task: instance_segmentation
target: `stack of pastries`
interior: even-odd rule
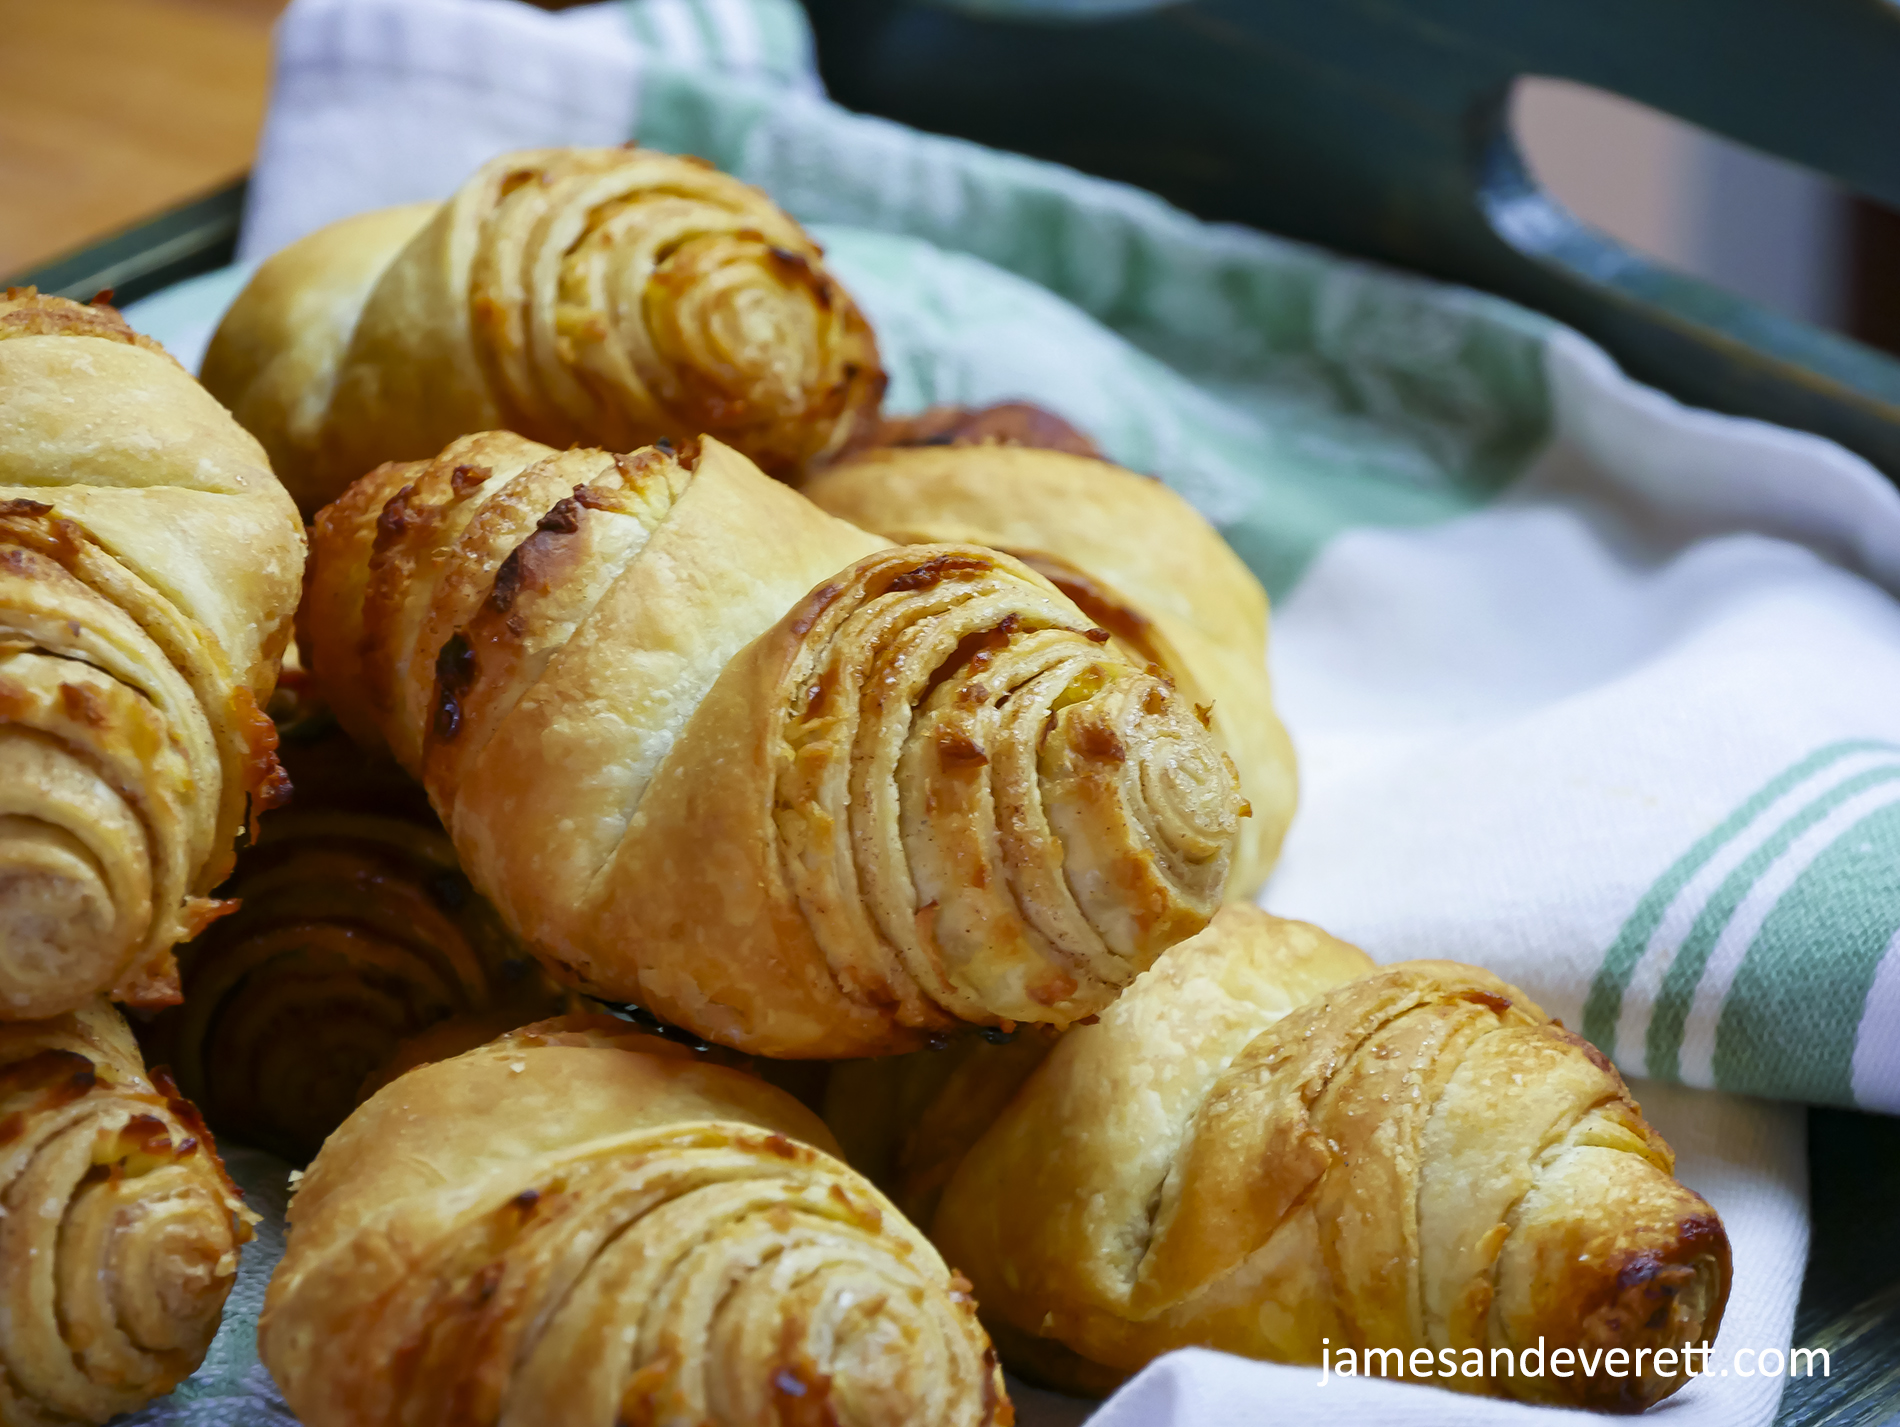
[[[98,1421],[172,1387],[202,1358],[250,1224],[203,1125],[307,1165],[257,1333],[262,1359],[307,1427],[409,1423],[1008,1424],[1003,1370],[1095,1396],[1179,1345],[1312,1364],[1325,1344],[1440,1352],[1548,1341],[1658,1350],[1713,1338],[1729,1288],[1728,1242],[1603,1057],[1494,977],[1448,960],[1379,968],[1357,948],[1254,909],[1297,804],[1296,764],[1267,677],[1267,597],[1215,530],[1160,482],[1116,467],[1060,419],[1024,405],[889,417],[874,332],[808,235],[763,195],[699,162],[631,147],[504,154],[445,201],[359,216],[307,237],[264,264],[217,331],[200,386],[107,308],[10,293],[0,312],[1,548],[13,635],[0,650],[0,1086],[11,1099],[0,1198],[69,1203],[57,1225],[8,1212],[0,1232],[49,1251],[0,1254],[0,1423]],[[1458,1378],[1461,1390],[1638,1411],[1685,1381],[1644,1377]],[[114,999],[133,1007],[146,1051],[177,1069],[147,1071]]]
[[[577,1007],[520,946],[490,905],[470,885],[420,791],[389,761],[367,756],[343,734],[292,664],[273,710],[281,734],[280,761],[298,791],[291,806],[266,813],[222,893],[238,908],[179,951],[183,1001],[140,1023],[137,1032],[150,1060],[164,1064],[216,1132],[298,1164],[305,1163],[373,1087],[425,1055],[454,1054],[510,1029]]]
[[[0,301],[0,1306],[0,1423],[102,1422],[176,1386],[199,1365],[216,1329],[251,1222],[196,1111],[162,1071],[148,1070],[115,1001],[151,1009],[180,999],[175,946],[232,910],[219,896],[241,828],[287,792],[266,713],[296,604],[305,538],[294,508],[255,441],[158,345],[134,333],[113,310],[10,289]]]

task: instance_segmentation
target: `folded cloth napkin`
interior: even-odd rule
[[[841,111],[816,86],[801,16],[790,0],[640,0],[549,16],[505,0],[294,0],[279,29],[277,81],[241,252],[251,261],[331,219],[375,205],[448,194],[478,162],[505,147],[627,139],[697,153],[763,187],[815,231],[880,334],[895,409],[1028,397],[1064,414],[1125,464],[1161,475],[1215,519],[1276,595],[1273,660],[1282,709],[1301,752],[1305,799],[1265,903],[1359,942],[1378,959],[1453,956],[1493,968],[1611,1052],[1681,1157],[1681,1174],[1721,1210],[1736,1246],[1736,1287],[1720,1350],[1786,1350],[1807,1238],[1801,1111],[1751,1096],[1900,1110],[1900,544],[1900,496],[1860,459],[1809,435],[1689,409],[1634,383],[1577,334],[1500,300],[1395,274],[1246,230],[1198,222],[1139,191]],[[1190,1353],[1160,1362],[1099,1411],[1102,1424],[1253,1422],[1267,1400],[1289,1415],[1343,1410],[1348,1421],[1530,1420],[1532,1409]],[[1781,1385],[1736,1363],[1659,1408],[1672,1423],[1766,1423]],[[166,296],[138,319],[179,334],[208,330],[241,273]],[[1026,1393],[1024,1421],[1075,1419],[1080,1409]]]

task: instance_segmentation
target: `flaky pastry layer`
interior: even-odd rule
[[[544,1022],[460,1057],[413,1070],[376,1093],[326,1145],[293,1199],[288,1253],[273,1278],[259,1330],[260,1352],[289,1403],[307,1427],[386,1427],[423,1420],[515,1427],[605,1427],[612,1423],[835,1423],[839,1427],[1006,1427],[1013,1414],[967,1287],[879,1192],[837,1159],[824,1125],[783,1091],[602,1016]]]
[[[1166,946],[1200,929],[1219,901],[1241,808],[1230,767],[1169,681],[1111,647],[1111,636],[1049,582],[1006,554],[965,545],[891,547],[818,509],[718,442],[637,452],[553,451],[500,432],[455,441],[435,461],[382,466],[318,516],[302,641],[339,717],[361,740],[385,743],[424,783],[470,875],[532,950],[588,994],[640,1004],[710,1040],[769,1055],[827,1057],[906,1049],[962,1023],[1067,1022],[1095,1013]]]

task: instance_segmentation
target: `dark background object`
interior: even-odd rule
[[[241,181],[137,224],[79,250],[2,281],[0,285],[36,286],[44,293],[86,302],[102,291],[112,290],[114,303],[123,306],[183,280],[225,266],[234,258],[248,182]]]
[[[1854,337],[1892,353],[1900,354],[1900,211],[1863,199],[1852,202],[1850,209],[1849,305]]]
[[[1599,0],[1195,0],[1120,19],[1050,22],[984,20],[906,0],[809,0],[826,86],[845,105],[1149,187],[1201,216],[1236,221],[1497,292],[1559,317],[1603,344],[1631,374],[1693,402],[1830,435],[1900,479],[1900,363],[1855,341],[1793,320],[1650,262],[1580,223],[1536,189],[1509,134],[1505,104],[1517,76],[1552,75],[1615,92],[1787,160],[1814,167],[1862,194],[1900,208],[1900,13],[1890,0]]]
[[[1808,1112],[1813,1238],[1795,1326],[1795,1346],[1827,1350],[1832,1358],[1829,1378],[1790,1379],[1785,1388],[1776,1427],[1887,1427],[1900,1422],[1900,1119],[1816,1107]]]

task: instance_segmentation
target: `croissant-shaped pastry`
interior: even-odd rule
[[[220,891],[240,906],[179,951],[185,1002],[165,1012],[140,1034],[151,1058],[164,1061],[218,1133],[302,1164],[359,1102],[366,1079],[380,1076],[413,1037],[464,1037],[461,1049],[562,1010],[564,999],[465,879],[421,792],[396,769],[365,757],[335,730],[312,737],[307,724],[286,730],[283,761],[301,790],[294,806],[262,817],[259,842],[240,856],[237,871]]]
[[[557,446],[582,443],[622,449],[709,432],[745,452],[773,475],[788,476],[835,452],[874,421],[885,382],[872,332],[856,305],[825,269],[820,248],[761,192],[695,159],[629,147],[529,150],[491,159],[432,215],[411,208],[363,216],[318,232],[268,260],[223,320],[204,361],[205,384],[261,438],[304,511],[312,512],[381,460],[427,458],[464,433],[502,427]]]
[[[823,471],[801,488],[819,506],[868,530],[902,542],[963,541],[1005,549],[1051,580],[1134,658],[1158,666],[1205,717],[1218,745],[1233,758],[1251,815],[1242,826],[1227,893],[1235,899],[1251,899],[1273,867],[1298,797],[1292,746],[1276,713],[1266,664],[1268,600],[1257,580],[1205,519],[1165,485],[1103,461],[1025,444],[985,443],[870,450]]]
[[[262,1358],[305,1427],[381,1427],[424,1421],[503,1427],[612,1427],[613,1423],[836,1424],[840,1427],[974,1427],[1011,1421],[1010,1403],[966,1286],[878,1191],[840,1161],[822,1121],[781,1090],[604,1016],[546,1021],[454,1059],[415,1069],[377,1093],[326,1143],[291,1202],[288,1249],[271,1282],[258,1334]]]
[[[221,911],[208,895],[226,875],[248,797],[265,807],[284,791],[273,756],[275,733],[259,707],[269,699],[298,593],[303,536],[294,508],[250,437],[155,343],[133,333],[116,312],[14,289],[0,303],[0,1019],[40,1019],[75,1009],[101,994],[147,1006],[177,999],[172,948]]]
[[[971,1278],[1006,1363],[1068,1389],[1101,1394],[1166,1350],[1195,1344],[1282,1362],[1320,1364],[1323,1352],[1395,1350],[1380,1366],[1440,1374],[1446,1349],[1459,1375],[1431,1378],[1467,1391],[1615,1411],[1646,1408],[1687,1381],[1683,1347],[1715,1339],[1731,1279],[1728,1240],[1711,1206],[1673,1178],[1673,1159],[1602,1054],[1546,1018],[1522,993],[1469,965],[1417,961],[1367,973],[1364,955],[1313,928],[1229,905],[1206,933],[1171,950],[1093,1025],[1069,1030],[1046,1054],[972,1044],[947,1071],[927,1066],[934,1057],[835,1068],[826,1113],[928,1226],[937,1246]],[[1541,1347],[1536,1375],[1519,1375],[1489,1350]],[[1594,1368],[1550,1373],[1557,1349],[1584,1349]]]
[[[494,432],[454,442],[435,462],[380,467],[317,519],[302,642],[340,720],[420,774],[470,876],[532,949],[584,992],[642,1006],[699,1036],[756,1054],[831,1058],[914,1047],[960,1023],[1069,1022],[1097,1012],[1166,946],[1200,929],[1218,904],[1241,807],[1231,774],[1193,712],[1166,682],[1106,647],[1109,637],[1048,582],[1008,556],[966,545],[892,547],[824,513],[715,440],[684,451],[555,451]]]
[[[196,1369],[213,1339],[252,1222],[194,1110],[159,1071],[148,1075],[119,1012],[100,999],[54,1019],[0,1024],[0,1362],[0,1423],[19,1424],[102,1423],[169,1391]]]

